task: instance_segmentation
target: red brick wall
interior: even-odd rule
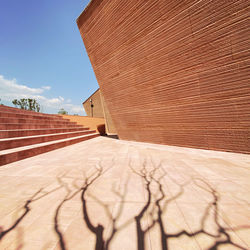
[[[249,1],[245,0],[153,0],[148,1],[142,0],[93,0],[79,18],[77,22],[99,84],[118,133],[119,137],[123,139],[182,146],[240,152],[250,152],[249,140],[250,132],[250,94],[249,71],[249,44],[247,40],[250,34],[248,27]]]
[[[109,111],[106,104],[105,99],[104,99],[102,94],[99,96],[101,96],[103,108],[105,121],[106,133],[109,135],[117,135],[117,132],[112,119]]]

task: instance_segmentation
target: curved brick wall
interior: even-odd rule
[[[248,27],[247,17],[249,13],[249,0],[213,0],[154,0],[148,1],[136,0],[93,0],[77,20],[78,26],[95,72],[97,79],[120,138],[123,139],[192,147],[240,152],[250,152],[249,140],[250,130],[249,116],[250,112],[250,89],[248,65],[249,57],[249,46],[247,40],[250,34]]]

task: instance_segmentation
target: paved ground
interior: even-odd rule
[[[245,155],[156,145],[121,141],[107,138],[101,137],[94,139],[4,166],[0,168],[0,249],[84,249],[88,250],[95,249],[129,250],[138,249],[248,249],[250,245],[250,155]]]

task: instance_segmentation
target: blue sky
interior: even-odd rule
[[[76,23],[76,19],[87,5],[90,0],[44,0],[40,1],[28,0],[0,0],[0,94],[1,102],[6,105],[10,105],[12,100],[16,98],[27,97],[32,97],[37,99],[42,106],[42,112],[55,113],[61,108],[63,108],[72,114],[84,115],[82,102],[98,88],[97,82]]]

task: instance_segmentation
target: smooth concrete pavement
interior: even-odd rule
[[[93,139],[26,159],[0,167],[0,249],[25,249],[29,250],[46,249],[87,249],[138,250],[185,249],[250,249],[250,155],[211,151],[124,141],[101,137]]]

